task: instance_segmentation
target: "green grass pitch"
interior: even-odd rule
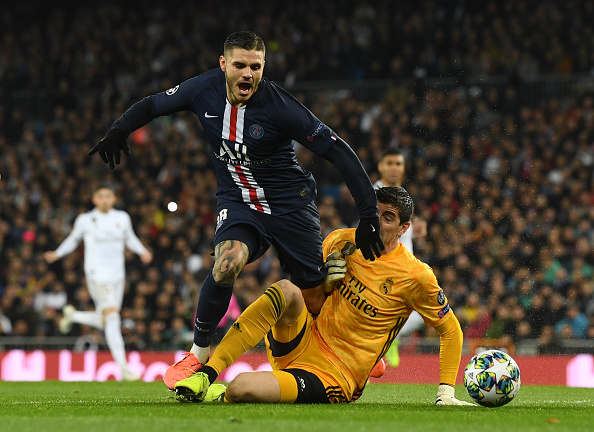
[[[476,430],[511,432],[516,431],[594,431],[594,389],[536,386],[523,386],[514,401],[504,407],[492,409],[481,407],[437,407],[433,405],[436,389],[434,385],[369,384],[362,398],[357,403],[338,405],[282,405],[248,404],[239,405],[179,403],[162,383],[79,382],[73,383],[48,381],[31,383],[15,382],[0,382],[0,431],[89,432],[127,431],[132,432],[177,431],[217,432],[221,431],[262,432],[306,431],[311,432],[380,431],[384,432],[407,431],[438,432]],[[459,399],[470,400],[463,387],[457,386],[456,392]]]

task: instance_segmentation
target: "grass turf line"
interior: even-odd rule
[[[481,407],[437,407],[433,405],[437,385],[369,384],[360,400],[353,404],[333,405],[302,405],[250,404],[234,405],[212,404],[181,404],[161,383],[87,382],[70,383],[53,381],[40,382],[0,382],[0,431],[89,432],[99,431],[152,432],[183,428],[208,432],[231,431],[251,432],[280,431],[332,432],[337,431],[436,431],[493,430],[494,426],[506,431],[591,431],[594,414],[594,389],[536,386],[523,386],[516,399],[504,407],[493,409]],[[471,401],[463,387],[458,385],[455,392],[460,399]]]

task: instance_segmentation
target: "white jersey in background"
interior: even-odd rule
[[[410,252],[414,254],[413,247],[413,232],[412,219],[411,224],[408,230],[400,237],[400,241]],[[373,185],[374,189],[378,189],[386,186],[381,180],[377,180]]]
[[[147,251],[133,231],[130,216],[125,211],[113,209],[106,213],[94,209],[78,216],[75,220],[73,230],[55,251],[59,258],[69,254],[75,250],[82,239],[84,243],[84,268],[87,279],[95,280],[125,280],[125,247],[140,255]]]

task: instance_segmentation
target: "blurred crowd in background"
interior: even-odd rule
[[[117,190],[119,207],[130,213],[137,234],[156,256],[147,268],[133,254],[128,254],[126,295],[122,312],[124,335],[128,349],[186,349],[192,338],[193,315],[201,285],[211,267],[216,204],[216,178],[199,121],[188,113],[159,118],[130,136],[132,152],[114,172],[86,153],[132,103],[217,66],[225,37],[234,30],[249,29],[262,35],[267,45],[265,76],[290,89],[300,83],[324,80],[362,82],[389,80],[385,88],[375,96],[335,95],[331,91],[297,92],[296,96],[355,149],[373,181],[378,178],[376,164],[386,149],[400,149],[408,163],[405,186],[416,203],[416,215],[428,222],[428,236],[415,240],[415,255],[432,266],[468,338],[537,339],[540,352],[559,352],[563,339],[594,339],[594,88],[585,88],[568,97],[524,96],[523,85],[541,74],[594,74],[594,3],[581,1],[411,2],[378,1],[292,2],[252,2],[248,8],[240,2],[177,2],[166,8],[141,0],[132,7],[104,1],[101,6],[65,5],[60,1],[37,8],[16,4],[5,5],[0,16],[0,210],[0,335],[27,336],[60,335],[57,326],[63,305],[94,309],[84,281],[82,249],[49,266],[42,260],[42,252],[54,249],[70,232],[75,216],[91,208],[91,192],[100,182],[111,182]],[[331,165],[297,145],[299,162],[316,177],[323,233],[357,224],[356,210],[340,174]],[[283,277],[273,249],[245,269],[234,286],[236,306],[220,325],[223,329],[271,283]],[[498,87],[466,86],[467,79],[479,76],[500,78]],[[424,85],[432,76],[453,78],[450,87]],[[72,335],[96,335],[91,329],[75,325]],[[179,204],[176,212],[166,210],[170,200]]]

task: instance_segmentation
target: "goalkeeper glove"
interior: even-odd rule
[[[459,400],[454,397],[455,390],[454,387],[446,384],[440,384],[438,388],[436,401],[435,405],[446,405],[469,406],[477,406],[474,404]]]
[[[346,273],[346,261],[342,256],[340,252],[334,252],[329,254],[324,265],[325,268],[327,268],[327,273],[324,279],[324,291],[326,295],[330,294],[334,288],[334,285],[336,281],[343,279]]]
[[[378,259],[381,255],[381,251],[385,248],[380,236],[380,226],[379,217],[375,217],[371,218],[361,218],[355,234],[355,241],[356,245],[361,251],[365,259],[373,261],[377,255]]]
[[[97,152],[105,164],[109,164],[110,169],[114,169],[116,164],[119,165],[121,160],[120,151],[121,149],[125,155],[130,155],[130,150],[126,138],[125,132],[120,129],[110,129],[104,138],[89,151],[88,154],[90,156]]]

